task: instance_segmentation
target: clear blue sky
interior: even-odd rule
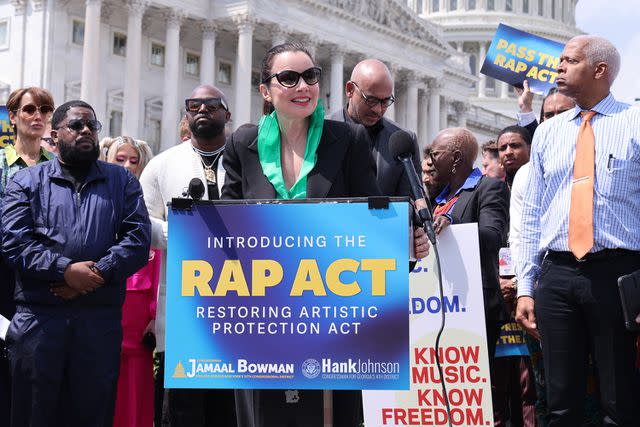
[[[586,33],[603,36],[612,42],[620,52],[622,60],[621,70],[611,91],[617,99],[627,102],[633,102],[635,98],[640,98],[640,0],[579,0],[576,9],[576,23],[579,28]]]

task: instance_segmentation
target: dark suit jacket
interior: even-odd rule
[[[364,127],[325,119],[320,143],[318,147],[316,164],[307,177],[307,198],[323,198],[360,197],[380,195],[375,176],[375,168],[368,144],[368,138]],[[224,151],[223,164],[226,171],[225,183],[222,189],[221,199],[274,199],[277,195],[275,189],[265,176],[260,162],[257,147],[258,127],[238,129],[227,140]],[[321,395],[318,391],[301,390],[306,420],[292,407],[283,407],[282,391],[268,390],[235,390],[236,405],[240,408],[237,413],[238,423],[244,425],[253,425],[256,419],[261,420],[254,425],[268,425],[272,416],[280,422],[284,420],[295,420],[300,425],[309,425],[309,419],[317,419],[318,426],[322,416]],[[339,391],[334,397],[334,419],[337,425],[356,425],[358,418],[358,397],[360,392]]]
[[[363,197],[380,194],[375,178],[372,158],[368,150],[366,132],[364,128],[325,119],[321,139],[318,147],[316,164],[307,177],[307,198]],[[258,127],[239,129],[228,138],[224,151],[223,164],[226,171],[225,183],[221,195],[221,199],[276,199],[276,190],[264,174],[259,158],[257,147]]]
[[[478,222],[480,258],[487,331],[491,351],[491,344],[494,348],[498,325],[508,319],[508,315],[505,310],[502,297],[500,292],[498,259],[499,249],[504,245],[509,227],[509,193],[506,183],[498,179],[483,176],[474,189],[462,190],[456,203],[451,213],[453,224]]]
[[[473,223],[478,223],[483,288],[499,289],[498,258],[498,253],[505,241],[508,230],[509,192],[505,182],[490,177],[482,176],[474,189],[462,190],[456,203],[451,213],[452,224]]]
[[[383,117],[379,123],[380,128],[368,131],[367,135],[370,139],[369,143],[371,148],[376,167],[376,180],[382,194],[386,196],[411,196],[411,190],[410,185],[403,168],[402,164],[392,157],[389,151],[389,140],[392,134],[399,130],[404,130],[395,123]],[[412,162],[419,178],[421,176],[421,167],[420,152],[415,133],[407,131],[412,136],[413,142],[413,149]],[[331,115],[331,120],[341,121],[355,124],[352,119],[348,116],[346,108]]]
[[[538,124],[537,120],[535,120],[523,127],[526,129],[527,129],[531,136],[532,138],[538,126]]]

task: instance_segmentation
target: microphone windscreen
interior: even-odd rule
[[[204,186],[203,181],[198,178],[192,178],[192,180],[190,181],[188,189],[189,189],[189,194],[193,200],[199,200],[203,197],[205,189]]]
[[[398,130],[391,135],[389,141],[389,149],[392,157],[396,159],[408,157],[412,157],[413,153],[414,144],[411,135],[407,132],[402,130]]]

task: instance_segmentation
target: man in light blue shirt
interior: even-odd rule
[[[617,278],[640,268],[640,109],[615,100],[609,90],[619,70],[620,58],[614,46],[605,39],[592,36],[578,36],[568,42],[561,56],[557,81],[559,92],[574,99],[577,106],[543,123],[537,128],[532,147],[529,189],[524,199],[521,226],[522,234],[516,319],[529,331],[539,330],[547,376],[547,396],[550,413],[550,426],[575,426],[581,423],[586,377],[585,372],[588,354],[593,356],[598,369],[602,410],[606,426],[640,426],[640,379],[635,365],[635,336],[626,330],[617,289]],[[593,215],[587,215],[590,225],[579,233],[572,232],[572,239],[593,238],[586,255],[569,246],[569,223],[572,200],[576,201],[576,192],[585,180],[593,182],[592,199]],[[581,112],[595,112],[585,115],[593,130],[595,158],[591,176],[574,178],[574,162],[576,158],[576,143],[583,119]],[[572,224],[576,221],[574,208]]]

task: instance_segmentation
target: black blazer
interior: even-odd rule
[[[498,257],[500,248],[506,243],[506,238],[509,226],[509,191],[505,182],[494,178],[483,176],[473,190],[464,190],[460,192],[459,197],[451,213],[453,224],[470,223],[476,222],[478,226],[481,272],[482,278],[485,319],[489,349],[492,358],[495,347],[499,325],[509,319],[500,290]]]
[[[537,120],[535,120],[523,127],[526,129],[527,129],[531,136],[532,138],[538,126],[538,124]]]
[[[316,164],[307,177],[307,198],[367,197],[381,194],[375,180],[373,161],[368,149],[366,132],[364,128],[325,119],[321,139],[318,147]],[[223,159],[223,165],[226,171],[225,181],[221,195],[221,199],[276,199],[276,190],[264,174],[259,158],[257,147],[258,127],[238,129],[226,141]]]
[[[376,126],[381,126],[374,137],[374,141],[369,142],[376,168],[375,172],[378,185],[382,194],[386,196],[412,196],[410,184],[408,179],[404,171],[402,164],[392,157],[389,148],[389,140],[392,134],[399,130],[404,130],[410,134],[413,142],[412,162],[419,179],[422,173],[421,167],[420,152],[415,133],[401,128],[394,122],[383,117]],[[349,117],[345,108],[331,115],[332,120],[342,121],[356,125]],[[372,138],[370,134],[366,133],[368,138]]]
[[[451,213],[452,219],[452,224],[471,223],[478,222],[480,252],[483,288],[499,290],[499,279],[498,256],[499,250],[505,242],[509,226],[509,192],[506,183],[497,179],[483,176],[475,188],[471,190],[462,190],[456,203]]]

